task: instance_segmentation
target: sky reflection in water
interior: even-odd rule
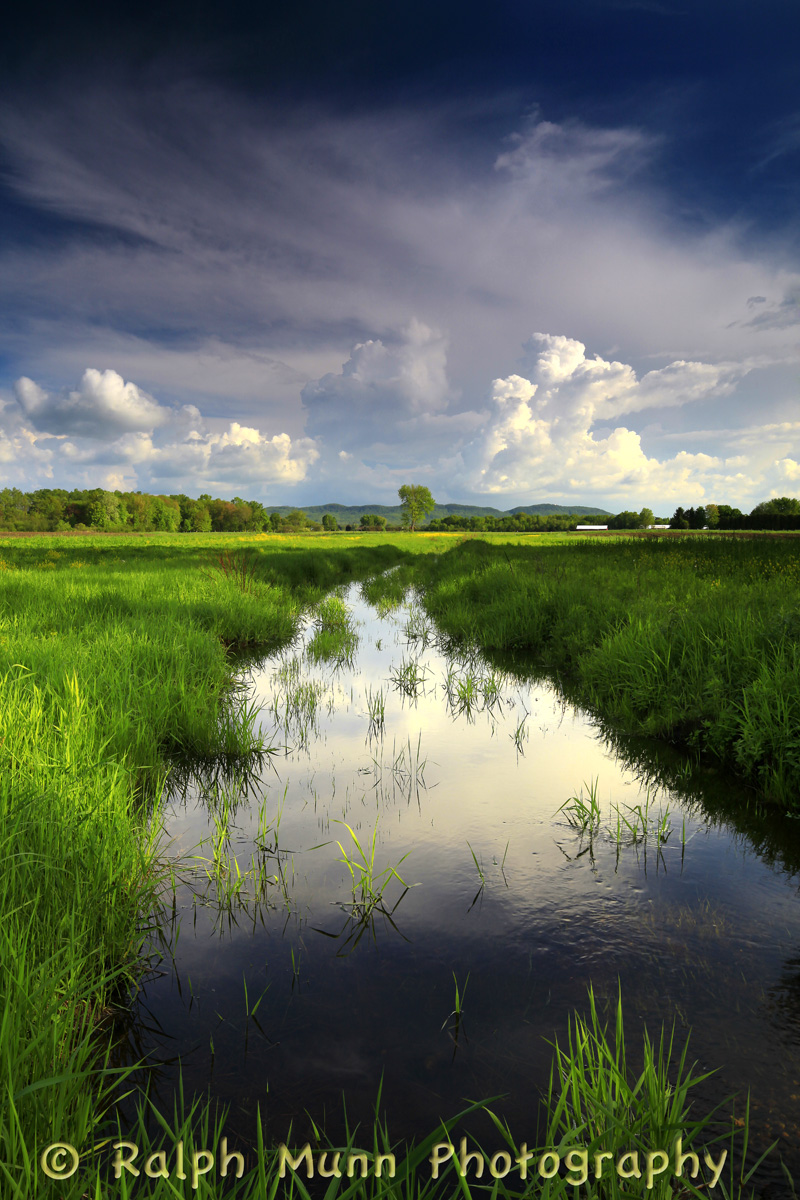
[[[796,872],[758,852],[725,821],[706,819],[702,805],[650,788],[651,817],[668,810],[669,840],[616,844],[616,814],[646,803],[647,792],[615,753],[593,718],[566,704],[552,685],[505,680],[479,659],[472,670],[485,684],[476,705],[465,707],[468,667],[447,659],[433,639],[407,640],[408,609],[379,617],[354,586],[343,594],[357,624],[358,644],[351,664],[311,663],[303,656],[313,625],[295,646],[247,673],[275,749],[259,779],[216,788],[232,805],[225,856],[245,873],[255,859],[274,882],[262,886],[260,899],[219,905],[199,857],[211,857],[214,831],[213,773],[176,781],[166,818],[170,857],[180,861],[175,910],[181,929],[164,924],[172,953],[142,993],[137,1045],[160,1062],[158,1094],[169,1098],[180,1055],[186,1090],[205,1090],[232,1107],[227,1128],[251,1138],[258,1104],[273,1137],[303,1132],[306,1111],[336,1129],[344,1091],[351,1120],[369,1120],[381,1078],[393,1137],[421,1136],[469,1099],[504,1095],[497,1104],[518,1140],[535,1140],[537,1094],[547,1084],[553,1035],[564,1036],[570,1011],[585,1008],[589,982],[601,997],[614,998],[620,980],[630,1046],[639,1044],[641,1027],[676,1021],[680,1040],[692,1027],[692,1052],[704,1069],[721,1068],[703,1094],[710,1107],[733,1090],[751,1088],[759,1139],[783,1136],[790,1163],[800,1121],[800,923]],[[346,821],[366,850],[377,824],[375,871],[394,865],[409,890],[392,878],[382,898],[391,920],[377,913],[365,927],[353,919],[351,879],[338,844],[355,853]],[[316,712],[310,726],[276,723],[294,658],[302,685],[317,684]],[[601,827],[591,839],[574,831],[558,808],[595,778],[602,807]],[[415,697],[396,683],[401,666],[412,661],[425,677]],[[383,735],[370,720],[367,697],[382,693],[386,708]],[[454,1028],[455,977],[464,995],[462,1021]]]

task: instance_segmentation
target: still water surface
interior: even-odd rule
[[[589,983],[601,998],[614,999],[621,985],[629,1047],[641,1044],[641,1030],[675,1022],[680,1042],[691,1027],[692,1058],[718,1073],[702,1094],[709,1107],[731,1092],[750,1089],[758,1143],[780,1136],[788,1164],[800,1167],[800,930],[798,821],[752,816],[754,796],[710,775],[673,788],[653,785],[654,762],[678,759],[652,747],[621,750],[592,716],[567,704],[553,683],[503,676],[480,658],[471,664],[479,695],[470,698],[468,666],[447,656],[430,631],[408,629],[409,608],[378,614],[354,587],[343,593],[359,638],[350,663],[311,662],[304,651],[315,627],[281,655],[249,668],[245,675],[273,752],[257,771],[239,779],[198,765],[175,780],[164,823],[179,881],[161,928],[169,953],[140,996],[136,1048],[159,1064],[157,1092],[170,1105],[180,1060],[186,1090],[206,1091],[231,1107],[226,1131],[252,1140],[258,1106],[270,1137],[305,1139],[308,1113],[337,1133],[345,1094],[350,1120],[370,1121],[381,1078],[392,1138],[422,1136],[469,1100],[494,1096],[516,1139],[535,1142],[538,1094],[547,1085],[553,1036],[563,1039],[571,1010],[585,1011]],[[382,896],[386,915],[360,924],[342,848],[359,859],[347,822],[367,853],[375,834],[375,875],[393,865],[404,882],[391,877]],[[557,809],[594,779],[603,810],[599,829],[591,839],[577,832]],[[214,839],[233,876],[260,864],[261,882],[249,877],[228,903],[207,876],[203,858],[213,858]],[[649,801],[650,837],[635,844],[616,818]],[[413,662],[421,682],[403,686],[398,672]],[[379,695],[384,703],[384,724],[369,717]],[[669,838],[660,843],[654,828],[665,813]],[[454,1018],[456,980],[463,999],[461,1021]]]

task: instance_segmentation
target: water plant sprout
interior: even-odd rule
[[[347,829],[351,837],[352,845],[349,851],[337,840],[342,856],[341,862],[345,865],[350,875],[353,899],[349,906],[359,921],[367,923],[376,912],[391,915],[409,888],[394,866],[388,866],[377,872],[375,861],[378,827],[378,821],[374,826],[371,838],[365,849],[352,827],[346,821],[336,821]],[[405,890],[390,910],[384,904],[384,893],[391,879],[396,879]],[[408,853],[398,861],[397,867],[408,857]]]
[[[458,667],[452,660],[448,665],[443,685],[446,693],[448,707],[451,713],[457,716],[463,714],[470,720],[476,712],[485,711],[494,716],[495,707],[502,703],[502,693],[507,681],[504,673],[494,669],[488,670],[470,657],[469,661],[464,662]]]
[[[314,617],[315,633],[306,648],[306,654],[310,661],[315,662],[325,661],[330,662],[336,667],[351,665],[358,642],[358,637],[352,617],[341,597],[334,593],[324,599],[316,608]]]
[[[619,846],[624,844],[635,845],[653,841],[659,848],[666,844],[672,832],[669,805],[653,814],[653,789],[647,787],[644,801],[635,805],[611,806],[616,820],[608,826],[606,831],[611,840]],[[579,794],[571,797],[556,810],[556,814],[563,812],[569,824],[581,834],[588,832],[591,837],[600,830],[602,813],[598,795],[599,779],[593,778],[589,782],[585,781]],[[686,845],[686,829],[684,817],[682,831],[682,844]]]
[[[454,1008],[442,1024],[443,1030],[452,1019],[453,1024],[449,1026],[448,1033],[454,1043],[453,1057],[455,1058],[459,1044],[459,1038],[462,1032],[463,1002],[470,976],[469,971],[461,989],[456,975],[453,971],[453,978],[455,986],[455,995]]]
[[[366,699],[369,721],[368,738],[382,736],[385,728],[385,696],[382,688],[373,691],[369,684],[366,691]]]
[[[569,824],[581,832],[588,830],[593,833],[600,825],[601,811],[598,796],[598,778],[592,778],[588,783],[584,781],[583,787],[578,795],[573,795],[559,807],[556,814],[564,812]],[[587,793],[584,795],[584,787]]]
[[[410,795],[413,790],[426,789],[425,772],[427,758],[421,759],[421,731],[419,732],[416,747],[412,747],[410,734],[405,744],[401,744],[399,750],[395,739],[393,739],[391,757],[388,767],[394,781],[404,793]],[[380,759],[373,757],[372,761],[377,785],[387,764],[382,763]]]
[[[390,674],[391,681],[394,687],[408,697],[415,698],[424,685],[428,670],[415,659],[404,659],[398,667],[391,669]]]

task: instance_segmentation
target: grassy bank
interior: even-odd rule
[[[562,536],[530,540],[516,535],[462,543],[458,535],[351,535],[299,537],[148,536],[0,540],[0,836],[5,861],[0,883],[3,988],[0,1195],[11,1198],[222,1195],[217,1176],[191,1181],[109,1181],[107,1158],[89,1193],[84,1172],[56,1184],[41,1174],[36,1157],[52,1141],[68,1142],[86,1153],[98,1139],[104,1104],[116,1079],[108,1049],[133,979],[160,883],[158,849],[148,832],[169,756],[174,751],[235,758],[257,746],[245,698],[231,688],[231,646],[275,647],[291,639],[302,611],[334,586],[400,564],[397,572],[368,593],[393,602],[408,582],[423,581],[427,605],[444,630],[497,649],[534,648],[552,669],[572,674],[606,711],[628,702],[620,718],[642,725],[651,710],[639,702],[640,673],[653,667],[647,623],[660,617],[663,641],[653,642],[668,670],[718,641],[733,670],[744,650],[751,607],[778,621],[763,646],[795,647],[796,552],[726,543],[702,558],[705,543],[575,542]],[[169,1151],[183,1129],[187,1149],[218,1144],[211,1112],[192,1112],[190,1102],[165,1116]],[[241,1182],[240,1195],[304,1194],[302,1183],[262,1174]],[[567,1057],[589,1087],[610,1077],[594,1023],[596,1067],[570,1045]],[[401,1180],[382,1192],[372,1177],[365,1183],[335,1182],[333,1195],[412,1195],[417,1185]],[[604,662],[628,670],[626,691],[612,678],[606,694],[599,689]],[[715,636],[711,619],[739,611],[742,646],[723,622]],[[544,1185],[537,1178],[529,1188],[501,1182],[498,1195],[539,1194]],[[428,1194],[469,1194],[469,1186],[451,1176]],[[575,1117],[564,1100],[568,1124],[543,1138],[564,1147]],[[333,605],[317,636],[337,634]],[[675,737],[709,732],[702,724],[670,730]],[[567,1194],[564,1177],[546,1183],[547,1194]],[[619,1115],[620,1132],[634,1120],[629,1110]],[[656,679],[651,708],[665,700]],[[709,618],[690,626],[689,617],[702,609]],[[571,1105],[582,1084],[573,1074]],[[652,1083],[654,1104],[667,1091]],[[722,709],[707,705],[712,725]],[[368,1130],[376,1145],[389,1136]]]
[[[476,540],[460,544],[445,555],[421,562],[417,573],[423,584],[425,608],[445,632],[490,650],[531,654],[548,670],[568,679],[581,697],[627,731],[667,738],[712,754],[786,807],[797,807],[800,788],[800,543],[793,539],[742,540],[696,537],[689,539],[612,539],[499,546]]]
[[[404,558],[402,549],[387,543],[330,547],[318,543],[265,548],[258,540],[215,538],[174,544],[178,539],[38,539],[0,543],[0,842],[4,866],[0,879],[0,976],[2,983],[0,1138],[0,1194],[27,1200],[48,1183],[34,1164],[36,1149],[56,1140],[89,1146],[113,1075],[102,1076],[116,1006],[124,1003],[145,934],[140,918],[152,909],[158,882],[158,858],[147,818],[158,798],[169,753],[238,756],[256,745],[246,700],[232,690],[228,646],[274,647],[292,637],[301,611],[338,583],[386,569]]]

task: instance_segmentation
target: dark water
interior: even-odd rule
[[[615,742],[594,718],[566,704],[553,684],[520,682],[479,660],[471,665],[478,695],[470,699],[467,668],[421,637],[409,640],[407,608],[381,617],[352,589],[345,595],[360,637],[351,664],[310,663],[301,643],[247,673],[275,750],[256,772],[238,778],[217,767],[177,775],[164,826],[180,882],[166,903],[161,935],[169,952],[139,998],[136,1046],[158,1064],[155,1093],[170,1109],[179,1060],[186,1090],[206,1091],[231,1107],[226,1131],[251,1141],[259,1107],[268,1138],[304,1140],[309,1114],[334,1134],[341,1126],[343,1092],[351,1121],[370,1121],[381,1081],[392,1138],[421,1137],[470,1100],[493,1096],[516,1139],[535,1142],[538,1098],[548,1079],[554,1035],[563,1040],[572,1010],[586,1011],[589,983],[602,1000],[614,1000],[621,985],[628,1045],[633,1059],[643,1031],[674,1023],[680,1043],[691,1028],[691,1055],[704,1070],[720,1069],[698,1094],[709,1109],[730,1093],[750,1091],[756,1144],[779,1138],[786,1162],[800,1175],[800,930],[798,821],[758,813],[757,797],[706,771],[680,780],[680,758],[666,749]],[[375,830],[375,875],[394,865],[406,886],[390,878],[373,920],[360,923],[340,843],[357,859],[352,835],[346,821],[367,852]],[[604,817],[591,840],[572,829],[558,807],[595,779]],[[260,863],[267,880],[248,878],[228,901],[197,856],[211,858],[214,835],[234,877]],[[617,814],[649,803],[649,838],[616,838]],[[314,719],[286,716],[286,699],[299,683],[318,685]],[[413,661],[423,678],[415,696],[398,684],[397,671]],[[383,692],[384,730],[370,722],[367,696]],[[668,840],[659,844],[654,826],[667,811]],[[228,841],[214,822],[228,805]],[[460,1022],[454,1018],[456,980],[464,1001]]]

